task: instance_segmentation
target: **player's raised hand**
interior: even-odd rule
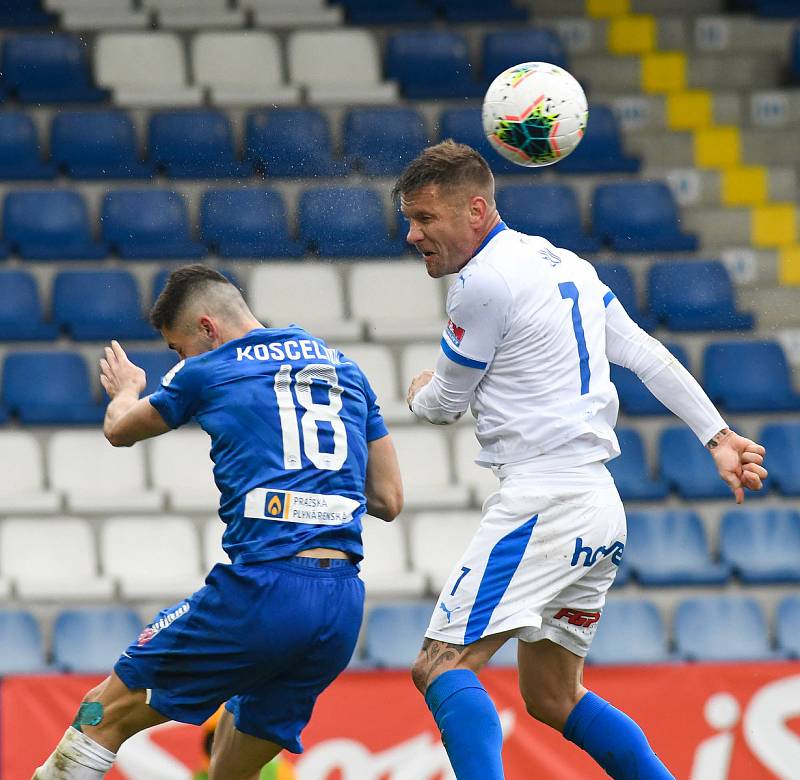
[[[723,429],[708,442],[706,446],[710,451],[721,478],[728,484],[734,494],[737,505],[744,502],[744,487],[753,490],[760,490],[768,474],[767,470],[762,465],[766,449],[761,445],[728,429]]]
[[[434,374],[434,370],[425,370],[415,377],[412,380],[407,392],[407,403],[410,408],[415,396],[416,396],[417,392],[430,382]]]
[[[101,375],[100,380],[103,387],[111,399],[124,390],[133,390],[138,396],[144,390],[146,383],[146,375],[143,369],[132,363],[119,343],[114,340],[109,347],[105,347],[105,357],[100,360]]]

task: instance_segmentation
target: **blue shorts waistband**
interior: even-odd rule
[[[305,574],[334,577],[342,577],[358,575],[359,566],[348,559],[332,558],[318,558],[302,556],[289,557],[271,560],[266,562],[270,565]]]

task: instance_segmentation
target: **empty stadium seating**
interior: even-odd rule
[[[89,382],[86,365],[80,355],[67,351],[30,353],[16,352],[8,355],[4,360],[2,382],[2,398],[9,411],[17,415],[21,422],[27,424],[97,424],[103,420],[104,409],[93,397]]]
[[[420,153],[427,143],[427,135],[423,119],[419,111],[404,107],[353,108],[346,114],[343,125],[344,155],[347,162],[353,167],[369,175],[397,175]]]
[[[239,161],[235,151],[232,127],[226,115],[220,111],[204,109],[186,109],[181,111],[161,111],[151,115],[149,126],[149,144],[150,156],[159,169],[169,177],[180,178],[209,178],[246,177],[252,172],[252,162]]]
[[[777,646],[780,652],[789,657],[795,659],[800,658],[800,596],[795,595],[784,598],[778,605],[776,621],[776,632]]]
[[[612,173],[633,173],[639,170],[641,160],[627,154],[624,149],[617,121],[611,109],[603,105],[591,105],[584,136],[576,149],[566,157],[559,161],[559,169],[564,173],[589,174]]]
[[[141,301],[135,278],[126,271],[63,271],[55,277],[53,289],[53,318],[74,340],[149,339],[155,338],[158,334],[143,317]]]
[[[437,7],[441,8],[447,21],[456,23],[507,22],[520,22],[527,19],[528,12],[526,8],[515,5],[513,0],[495,0],[491,4],[487,4],[481,0],[436,0]]]
[[[794,411],[800,409],[800,394],[793,389],[790,370],[782,347],[776,341],[742,341],[737,342],[712,343],[705,350],[703,362],[703,386],[710,397],[731,412],[760,412]]]
[[[46,665],[41,631],[34,615],[27,611],[16,609],[0,609],[0,675],[34,673],[46,672]]]
[[[210,447],[210,439],[204,431],[186,429],[156,438],[150,444],[150,454],[151,474],[153,487],[166,493],[169,508],[177,512],[207,512],[217,510],[219,505],[219,492],[213,480],[212,463],[209,455]]]
[[[800,582],[800,514],[790,509],[739,509],[724,514],[720,531],[720,551],[722,558],[732,566],[741,580],[750,583]]]
[[[672,657],[668,649],[665,626],[657,607],[653,602],[641,599],[612,599],[606,601],[587,660],[590,664],[649,664],[669,661]]]
[[[714,563],[710,555],[704,529],[700,518],[693,512],[686,510],[665,510],[663,511],[637,512],[628,513],[628,535],[625,551],[626,563],[641,584],[647,586],[680,585],[723,585],[731,574],[728,563]]]
[[[51,126],[50,149],[52,161],[61,171],[74,178],[82,179],[105,178],[146,178],[153,175],[154,167],[151,162],[140,159],[135,127],[130,117],[124,112],[116,110],[97,110],[93,111],[64,111],[54,115]]]
[[[469,424],[462,424],[457,430],[453,439],[454,463],[458,483],[465,485],[472,489],[473,502],[481,505],[488,496],[499,488],[499,479],[490,468],[478,466],[475,462],[480,449],[474,430]]]
[[[531,235],[543,236],[556,246],[563,247],[578,253],[592,253],[600,250],[600,241],[583,229],[581,214],[574,191],[569,187],[558,184],[540,184],[538,185],[522,185],[502,188],[497,193],[496,199],[498,210],[505,222],[512,228]]]
[[[608,242],[613,250],[623,252],[668,251],[692,251],[698,247],[697,236],[682,233],[680,229],[677,208],[672,194],[664,182],[625,182],[599,185],[595,190],[592,206],[593,230]]]
[[[670,329],[676,331],[707,330],[750,330],[754,324],[753,314],[738,312],[730,277],[723,264],[717,261],[694,262],[664,262],[651,266],[648,277],[649,306],[654,315]]]
[[[99,608],[66,609],[56,617],[53,636],[53,664],[61,670],[77,673],[107,673],[127,646],[137,638],[142,627],[141,622],[132,610],[121,607]]]
[[[303,252],[303,245],[290,238],[285,204],[280,193],[274,190],[258,188],[218,189],[205,191],[201,205],[201,231],[203,240],[220,256],[229,258],[299,257]]]
[[[370,597],[393,596],[405,596],[412,597],[422,595],[426,585],[424,573],[416,567],[412,571],[409,565],[409,560],[402,519],[401,517],[391,523],[386,523],[373,517],[365,515],[362,520],[363,530],[364,559],[361,564],[361,575]]]
[[[58,329],[54,323],[44,322],[41,300],[35,278],[25,271],[5,270],[0,272],[0,341],[35,340],[50,340],[56,338]]]
[[[473,511],[451,511],[449,512],[421,513],[414,517],[410,530],[410,553],[416,569],[424,575],[431,591],[437,595],[444,586],[456,563],[465,552],[480,523],[480,513]]]
[[[760,441],[765,447],[769,455],[769,482],[784,494],[793,496],[800,495],[800,423],[784,423],[765,426],[762,431]]]
[[[23,512],[54,512],[60,507],[61,501],[60,496],[45,487],[46,482],[43,455],[35,436],[29,431],[0,431],[0,459],[4,464],[0,474],[0,513],[13,514]]]
[[[406,669],[410,667],[418,653],[435,604],[423,602],[378,605],[367,616],[365,631],[365,658],[379,667],[398,668]],[[386,636],[391,636],[391,642],[386,641]]]
[[[346,11],[347,19],[351,24],[395,24],[420,23],[432,21],[435,17],[435,9],[429,4],[416,0],[341,0],[341,4]]]
[[[568,68],[567,53],[561,38],[551,29],[530,27],[525,29],[506,30],[486,33],[483,43],[483,71],[486,82],[490,82],[498,75],[507,69],[524,62],[548,62],[563,68]]]
[[[111,191],[104,196],[101,217],[103,238],[119,256],[128,259],[152,259],[156,258],[195,259],[205,256],[206,248],[190,236],[188,218],[185,201],[179,193],[162,189]]]
[[[5,198],[3,218],[4,237],[11,249],[26,259],[35,260],[80,259],[97,259],[107,256],[107,249],[104,244],[95,241],[85,200],[79,192],[64,190],[12,191]]]
[[[668,492],[668,486],[662,479],[652,477],[641,438],[635,429],[618,428],[616,432],[621,450],[621,455],[607,462],[606,465],[613,477],[621,496],[625,500],[659,500],[665,498]]]
[[[345,358],[354,361],[365,374],[378,399],[382,415],[387,422],[408,422],[411,414],[404,399],[401,399],[394,361],[390,351],[382,345],[368,344],[353,344],[343,350]]]
[[[0,112],[0,176],[4,179],[52,179],[55,175],[54,167],[42,159],[42,147],[35,124],[29,115],[19,111],[7,111]]]
[[[595,269],[600,280],[609,287],[628,314],[639,326],[648,331],[653,330],[656,326],[656,320],[646,308],[640,305],[633,276],[626,265],[618,263],[604,263],[595,263]]]
[[[776,656],[771,648],[765,618],[756,601],[746,597],[718,596],[689,599],[679,604],[675,615],[674,630],[678,655],[685,660],[702,661],[769,660]]]

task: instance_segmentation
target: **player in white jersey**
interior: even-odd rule
[[[763,447],[730,431],[699,385],[662,344],[637,327],[588,262],[540,237],[527,236],[505,226],[495,208],[493,175],[483,158],[471,148],[448,141],[426,149],[401,175],[394,192],[409,223],[408,239],[422,255],[431,278],[457,273],[447,296],[448,317],[436,370],[423,372],[412,381],[407,400],[416,416],[437,424],[453,423],[471,406],[481,447],[478,463],[492,468],[500,479],[500,488],[485,501],[481,526],[444,587],[412,675],[434,715],[458,780],[499,780],[503,775],[499,718],[476,673],[507,639],[517,636],[521,691],[531,716],[557,729],[591,755],[612,777],[627,780],[671,777],[634,721],[582,686],[583,663],[624,550],[627,529],[621,501],[604,462],[620,454],[614,430],[619,404],[609,373],[609,361],[631,368],[663,403],[686,422],[709,449],[721,475],[741,503],[745,487],[759,490],[765,476]]]

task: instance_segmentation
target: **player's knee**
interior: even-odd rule
[[[533,694],[527,694],[524,699],[528,714],[537,720],[555,729],[562,730],[568,715],[574,705],[567,696],[552,690],[538,690]]]
[[[420,653],[411,668],[411,676],[415,686],[424,696],[427,690],[429,671],[428,659],[425,653]]]

